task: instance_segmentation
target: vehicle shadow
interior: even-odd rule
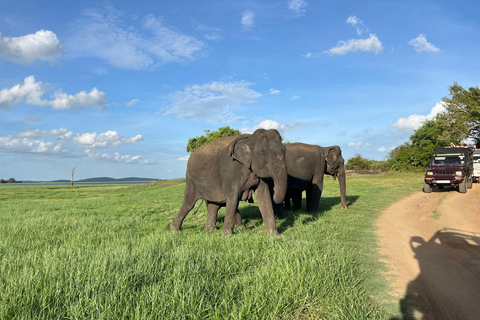
[[[443,188],[433,187],[432,189],[432,193],[442,193],[455,192],[459,192],[458,189],[458,188],[451,186],[444,186]]]
[[[420,267],[420,273],[417,278],[410,282],[407,287],[404,298],[400,300],[399,305],[402,317],[394,317],[389,320],[421,319],[426,320],[433,319],[437,320],[448,319],[478,319],[480,314],[480,241],[479,234],[461,230],[451,229],[444,229],[436,232],[430,240],[426,241],[420,236],[411,237],[410,246]]]

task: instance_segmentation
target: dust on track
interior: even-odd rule
[[[377,233],[382,257],[389,270],[386,274],[394,290],[392,297],[397,299],[404,319],[480,319],[480,184],[476,183],[464,194],[460,194],[457,190],[448,188],[428,194],[420,191],[392,205],[379,219]]]

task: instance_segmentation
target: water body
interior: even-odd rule
[[[30,183],[26,182],[28,183],[4,183],[0,184],[0,187],[6,186],[11,187],[19,187],[26,186],[30,187],[35,186],[71,186],[71,182],[46,182]],[[106,181],[104,182],[74,182],[74,186],[81,185],[112,185],[119,184],[123,185],[136,184],[144,184],[152,182],[153,181]]]

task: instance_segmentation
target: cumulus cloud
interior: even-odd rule
[[[141,101],[138,99],[134,99],[129,102],[125,104],[130,107],[138,105],[138,103]]]
[[[108,148],[120,145],[133,144],[143,140],[143,135],[137,135],[133,137],[121,137],[117,131],[107,131],[107,132],[99,134],[95,132],[91,133],[87,133],[80,135],[76,136],[73,140],[79,145],[88,148],[96,149],[99,148]]]
[[[222,39],[221,29],[215,27],[211,27],[203,25],[199,25],[196,29],[201,32],[204,33],[204,37],[208,40],[213,41],[217,41]]]
[[[279,90],[271,88],[269,91],[270,94],[273,95],[278,95],[282,92]]]
[[[22,132],[16,135],[0,136],[0,152],[29,154],[54,157],[82,157],[90,160],[140,164],[150,164],[157,163],[153,160],[145,159],[140,155],[133,156],[127,155],[120,155],[117,151],[113,154],[104,153],[102,154],[96,153],[89,149],[110,148],[122,145],[132,144],[143,141],[143,137],[139,135],[132,137],[122,137],[115,131],[109,131],[100,134],[94,133],[87,133],[81,134],[75,133],[66,128],[61,128],[57,129],[47,130],[42,131],[37,129],[30,130]],[[87,148],[84,152],[79,151],[78,147]]]
[[[180,161],[188,161],[188,160],[190,156],[180,156],[182,157],[178,157],[177,160]]]
[[[373,52],[376,54],[382,53],[383,49],[382,44],[375,34],[370,34],[369,38],[365,39],[353,39],[346,41],[339,41],[336,47],[331,48],[326,52],[332,55],[344,55],[350,52],[355,52],[359,51],[368,52]]]
[[[350,147],[354,147],[355,149],[359,149],[363,147],[367,147],[371,146],[371,144],[367,142],[368,143],[364,143],[361,141],[357,141],[355,142],[349,142],[348,145]]]
[[[35,80],[34,76],[25,77],[23,84],[18,84],[10,88],[5,88],[0,91],[0,108],[11,109],[15,104],[25,103],[31,105],[40,106],[44,107],[49,106],[53,109],[59,109],[63,110],[68,109],[84,109],[90,107],[97,107],[101,108],[107,105],[106,94],[94,87],[90,92],[82,91],[74,95],[69,95],[60,91],[55,92],[52,100],[43,100],[42,97],[49,89],[49,85]]]
[[[255,16],[253,12],[247,10],[242,13],[241,23],[242,27],[242,30],[247,31],[251,31],[254,24],[254,18]]]
[[[418,52],[431,52],[436,53],[440,51],[441,50],[431,43],[428,42],[425,34],[421,34],[416,37],[416,38],[409,41],[408,44],[414,47],[415,51]]]
[[[365,26],[362,21],[355,16],[349,16],[346,21],[346,23],[351,25],[356,28],[357,34],[357,35],[361,35],[365,32],[369,31],[368,30]]]
[[[2,37],[0,32],[0,57],[4,57],[9,60],[22,64],[28,64],[32,63],[36,60],[53,61],[64,53],[64,49],[54,32],[47,30],[40,30],[33,34],[17,37]]]
[[[149,165],[157,163],[155,160],[149,159],[143,160],[143,156],[139,155],[121,155],[120,153],[116,152],[112,154],[104,153],[96,153],[91,151],[87,149],[85,152],[85,159],[100,162],[111,162],[115,163],[134,164],[140,164]]]
[[[377,151],[383,153],[385,153],[387,150],[387,148],[386,148],[382,146],[383,147],[378,148]]]
[[[260,98],[261,94],[249,88],[255,84],[243,81],[238,82],[214,82],[202,85],[194,85],[186,87],[183,91],[178,91],[165,97],[170,102],[170,106],[164,113],[164,115],[175,115],[181,119],[188,120],[203,121],[212,123],[225,122],[233,122],[243,119],[243,117],[236,116],[232,111],[238,108],[243,104],[256,102],[256,99]]]
[[[107,61],[113,66],[124,69],[141,70],[147,70],[163,64],[172,63],[185,63],[197,59],[205,47],[204,43],[191,36],[183,34],[174,28],[165,25],[161,18],[150,15],[130,21],[122,20],[122,14],[110,6],[103,10],[85,10],[82,19],[75,22],[72,28],[72,37],[69,46],[73,52],[79,55],[98,57]]]
[[[438,114],[442,113],[446,110],[443,102],[439,102],[433,107],[428,115],[423,115],[415,114],[410,116],[406,118],[402,118],[398,119],[395,123],[390,126],[393,127],[400,131],[408,133],[412,133],[423,125],[424,122],[430,120],[434,119]]]
[[[295,121],[290,124],[282,124],[276,121],[267,119],[262,121],[258,124],[252,128],[245,128],[241,129],[242,134],[243,133],[252,133],[256,130],[261,128],[264,129],[276,129],[283,136],[285,131],[294,130],[292,129],[310,127],[316,125],[316,123],[306,123],[302,121],[298,120]]]
[[[290,0],[288,3],[288,9],[292,10],[298,18],[299,17],[304,16],[306,12],[306,7],[310,4],[304,0]]]

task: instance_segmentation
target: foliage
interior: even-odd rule
[[[452,139],[443,140],[440,138],[442,131],[438,120],[434,119],[425,122],[422,126],[413,133],[408,142],[405,143],[397,147],[390,152],[388,156],[388,168],[394,170],[409,170],[413,168],[427,168],[435,148],[448,146],[452,142],[458,144],[458,140],[450,140]]]
[[[388,164],[384,161],[379,161],[366,158],[363,157],[359,154],[355,154],[355,156],[351,158],[348,159],[346,164],[345,167],[347,170],[375,170],[386,171],[387,165]]]
[[[211,132],[210,130],[205,130],[205,135],[195,137],[189,139],[186,150],[191,154],[198,148],[202,146],[210,141],[220,137],[221,137],[238,135],[242,133],[239,130],[233,129],[228,126],[220,128],[216,131]]]
[[[341,210],[337,181],[326,179],[319,213],[309,214],[304,211],[289,212],[287,219],[277,220],[277,228],[284,238],[276,239],[267,238],[257,205],[242,202],[240,209],[245,227],[236,229],[236,234],[226,238],[220,237],[225,209],[220,210],[216,231],[208,233],[203,230],[207,210],[203,204],[196,215],[187,215],[182,232],[174,233],[169,230],[169,225],[178,212],[183,199],[184,183],[161,188],[161,182],[140,186],[115,185],[63,187],[0,187],[0,289],[0,319],[248,319],[386,319],[391,317],[385,305],[389,288],[381,273],[375,233],[375,222],[382,211],[392,203],[421,187],[421,176],[413,174],[381,174],[383,175],[349,177],[348,210]]]
[[[444,141],[450,140],[457,141],[462,141],[468,138],[473,138],[477,143],[480,139],[480,89],[477,87],[471,87],[467,90],[455,82],[449,89],[451,98],[444,97],[443,100],[446,110],[445,112],[437,117],[439,121],[442,130],[441,139]]]
[[[14,178],[9,178],[8,180],[2,179],[0,179],[0,183],[19,183],[22,181],[16,181],[16,179]]]

